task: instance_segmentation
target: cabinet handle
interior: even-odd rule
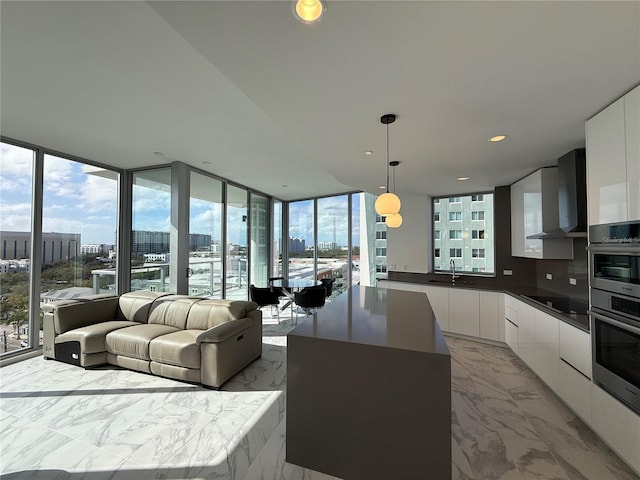
[[[569,366],[578,373],[590,381],[592,380],[581,371],[575,367],[570,363],[563,358],[561,357],[559,357],[562,362]]]

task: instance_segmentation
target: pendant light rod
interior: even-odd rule
[[[392,167],[394,167],[393,170],[393,192],[395,195],[396,191],[396,176],[395,167],[399,165],[400,163],[400,161],[392,161],[387,163]]]
[[[389,150],[389,124],[395,122],[396,118],[396,114],[385,114],[380,119],[381,123],[387,126],[386,132],[387,134],[387,144],[386,173],[386,192],[378,196],[375,202],[375,210],[378,215],[385,217],[398,214],[401,207],[401,201],[394,193],[390,193],[389,188],[390,173]]]
[[[389,124],[395,122],[396,118],[396,114],[385,114],[380,119],[381,123],[386,125],[386,193],[389,193]]]

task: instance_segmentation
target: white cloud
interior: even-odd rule
[[[116,215],[118,194],[117,187],[117,182],[111,179],[87,175],[84,182],[80,185],[80,193],[83,203],[83,207],[89,212],[107,211],[112,213],[114,219]]]

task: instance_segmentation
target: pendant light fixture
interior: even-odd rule
[[[375,209],[378,214],[386,217],[390,215],[398,214],[401,206],[400,200],[395,193],[389,192],[389,124],[395,122],[396,117],[395,114],[386,114],[381,117],[380,122],[386,126],[387,143],[386,174],[386,192],[378,197],[375,202]]]
[[[321,16],[326,9],[326,2],[322,0],[294,0],[292,4],[293,13],[296,18],[304,23],[309,24],[313,23],[319,20]]]
[[[398,213],[386,216],[385,223],[388,227],[393,228],[397,228],[401,226],[403,220],[401,215],[398,211]],[[395,194],[395,168],[401,163],[398,161],[392,161],[387,163],[393,168],[393,194]]]

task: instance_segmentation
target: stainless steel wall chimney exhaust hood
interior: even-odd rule
[[[558,190],[552,194],[557,194],[558,208],[558,218],[552,219],[545,219],[544,223],[549,226],[549,221],[557,222],[557,227],[554,223],[553,228],[549,228],[542,232],[526,237],[530,239],[542,239],[587,237],[587,221],[586,206],[587,202],[586,189],[586,153],[585,148],[573,150],[559,158],[557,170],[558,176]]]

